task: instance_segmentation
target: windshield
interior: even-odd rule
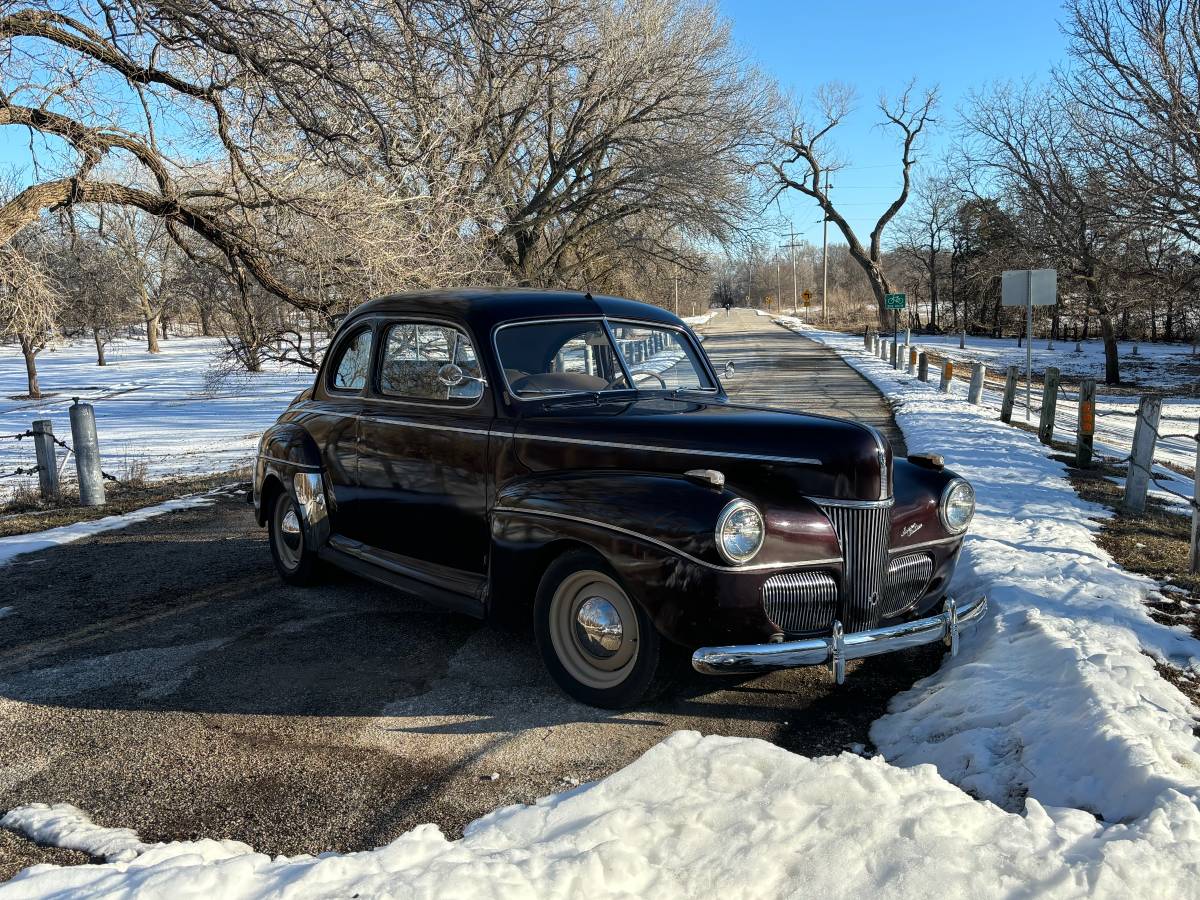
[[[517,397],[628,390],[711,390],[716,389],[699,358],[699,354],[683,332],[645,323],[610,322],[612,337],[601,320],[570,320],[504,326],[495,333],[498,355],[510,392]]]

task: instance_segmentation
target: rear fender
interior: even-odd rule
[[[328,487],[322,474],[321,457],[315,442],[306,430],[297,424],[285,422],[275,425],[264,434],[260,444],[255,469],[253,500],[257,521],[260,526],[265,524],[270,511],[264,501],[270,494],[273,487],[288,491],[299,507],[308,547],[322,547],[330,533],[328,497]]]

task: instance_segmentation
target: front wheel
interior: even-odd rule
[[[273,559],[279,574],[286,583],[298,585],[307,585],[316,582],[316,553],[308,547],[301,519],[301,514],[296,502],[286,490],[280,490],[275,496],[269,520],[269,540]]]
[[[615,709],[634,705],[645,695],[656,675],[662,644],[652,621],[642,608],[628,596],[602,558],[585,551],[572,551],[553,562],[542,578],[535,606],[535,628],[537,643],[550,674],[567,694],[589,705]]]

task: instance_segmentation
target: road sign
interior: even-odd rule
[[[812,292],[808,290],[804,290],[801,295],[805,306],[809,306],[811,304],[812,296]]]
[[[1026,346],[1026,421],[1030,421],[1031,409],[1032,332],[1033,323],[1032,310],[1035,306],[1056,305],[1057,283],[1057,274],[1055,269],[1040,269],[1036,270],[1010,270],[1002,272],[1002,306],[1024,306],[1026,310],[1025,338]]]
[[[1037,270],[1011,270],[1002,272],[1002,306],[1036,306],[1056,304],[1056,269],[1039,269]]]
[[[892,293],[885,295],[885,308],[893,310],[900,310],[906,308],[906,294],[902,293]]]

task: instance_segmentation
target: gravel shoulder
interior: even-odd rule
[[[208,507],[185,510],[58,548],[20,557],[3,572],[9,614],[0,620],[0,811],[25,802],[69,802],[89,812],[98,824],[132,827],[147,841],[203,837],[240,839],[267,853],[315,853],[373,848],[426,821],[455,836],[467,822],[503,805],[525,802],[615,772],[675,730],[757,737],[808,756],[869,745],[868,730],[894,694],[936,669],[942,652],[931,648],[858,663],[846,685],[835,689],[823,670],[783,672],[734,683],[687,674],[667,697],[621,714],[597,710],[567,700],[545,674],[530,634],[485,625],[347,575],[333,573],[316,589],[289,588],[275,577],[265,538],[241,495],[222,494]],[[870,385],[828,352],[757,318],[719,317],[709,329],[709,354],[738,363],[737,399],[831,412],[854,410],[892,430],[886,405]],[[83,855],[38,846],[0,830],[0,880],[31,864],[84,862]],[[763,395],[767,374],[787,373]]]

